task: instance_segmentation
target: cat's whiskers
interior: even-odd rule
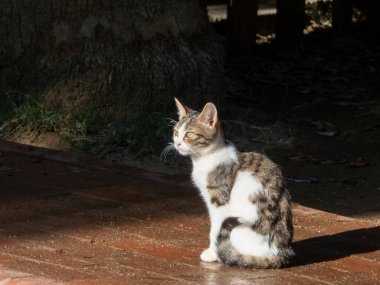
[[[168,121],[168,127],[174,127],[178,122],[171,118],[166,118],[164,119]]]
[[[174,147],[173,143],[169,143],[164,149],[162,153],[166,158],[166,156],[170,151],[174,149]]]
[[[162,151],[160,156],[160,160],[163,160],[161,161],[166,162],[166,158],[167,156],[170,152],[171,151],[175,149],[174,144],[175,143],[169,143]]]

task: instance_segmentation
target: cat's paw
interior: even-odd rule
[[[205,262],[216,262],[218,259],[217,253],[213,249],[209,248],[205,250],[204,250],[200,256],[201,260]]]

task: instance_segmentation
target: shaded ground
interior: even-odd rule
[[[7,284],[166,284],[351,284],[380,284],[380,224],[372,221],[356,220],[308,208],[295,204],[293,209],[295,230],[294,247],[298,255],[289,268],[278,270],[253,270],[233,268],[214,263],[208,264],[200,262],[199,255],[202,249],[207,246],[209,224],[203,203],[194,188],[190,185],[188,176],[159,174],[99,161],[87,157],[0,142],[0,284]]]
[[[226,124],[229,129],[232,140],[244,150],[256,149],[265,152],[282,166],[284,173],[289,179],[289,187],[295,201],[314,208],[354,217],[380,218],[380,146],[380,104],[379,100],[380,80],[380,57],[379,40],[367,35],[362,35],[362,29],[354,32],[354,37],[338,38],[328,31],[321,31],[306,37],[303,49],[278,49],[267,46],[258,47],[253,56],[237,57],[229,57],[227,61],[227,77],[229,81],[229,99],[228,106],[234,106],[227,111],[225,117],[235,120]],[[243,136],[236,131],[241,128]],[[257,127],[269,127],[261,129]]]

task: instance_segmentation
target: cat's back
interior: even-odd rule
[[[246,152],[240,154],[239,159],[240,164],[239,169],[240,171],[251,172],[262,184],[264,188],[267,186],[271,186],[272,189],[277,190],[275,189],[281,190],[284,186],[284,179],[280,167],[269,158],[265,155],[260,153],[254,152]]]

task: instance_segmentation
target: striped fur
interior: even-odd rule
[[[285,250],[281,251],[281,254],[274,256],[266,256],[264,257],[248,255],[244,255],[240,253],[235,249],[231,243],[230,238],[231,232],[236,226],[240,224],[237,218],[230,217],[226,219],[223,223],[218,237],[217,244],[217,254],[221,262],[228,265],[248,268],[263,269],[273,268],[274,269],[279,268],[285,266],[289,263],[289,259],[294,255],[294,252],[289,248]]]
[[[253,152],[245,153],[239,153],[232,144],[224,140],[216,108],[212,103],[207,103],[201,112],[197,112],[183,105],[176,99],[180,119],[174,128],[173,139],[177,149],[181,154],[190,156],[193,163],[193,171],[192,176],[194,183],[198,188],[207,206],[209,212],[211,225],[210,234],[210,246],[200,255],[203,261],[211,262],[218,260],[226,264],[254,268],[277,268],[287,265],[294,254],[291,245],[293,234],[293,230],[290,195],[286,187],[280,168],[265,155]]]

